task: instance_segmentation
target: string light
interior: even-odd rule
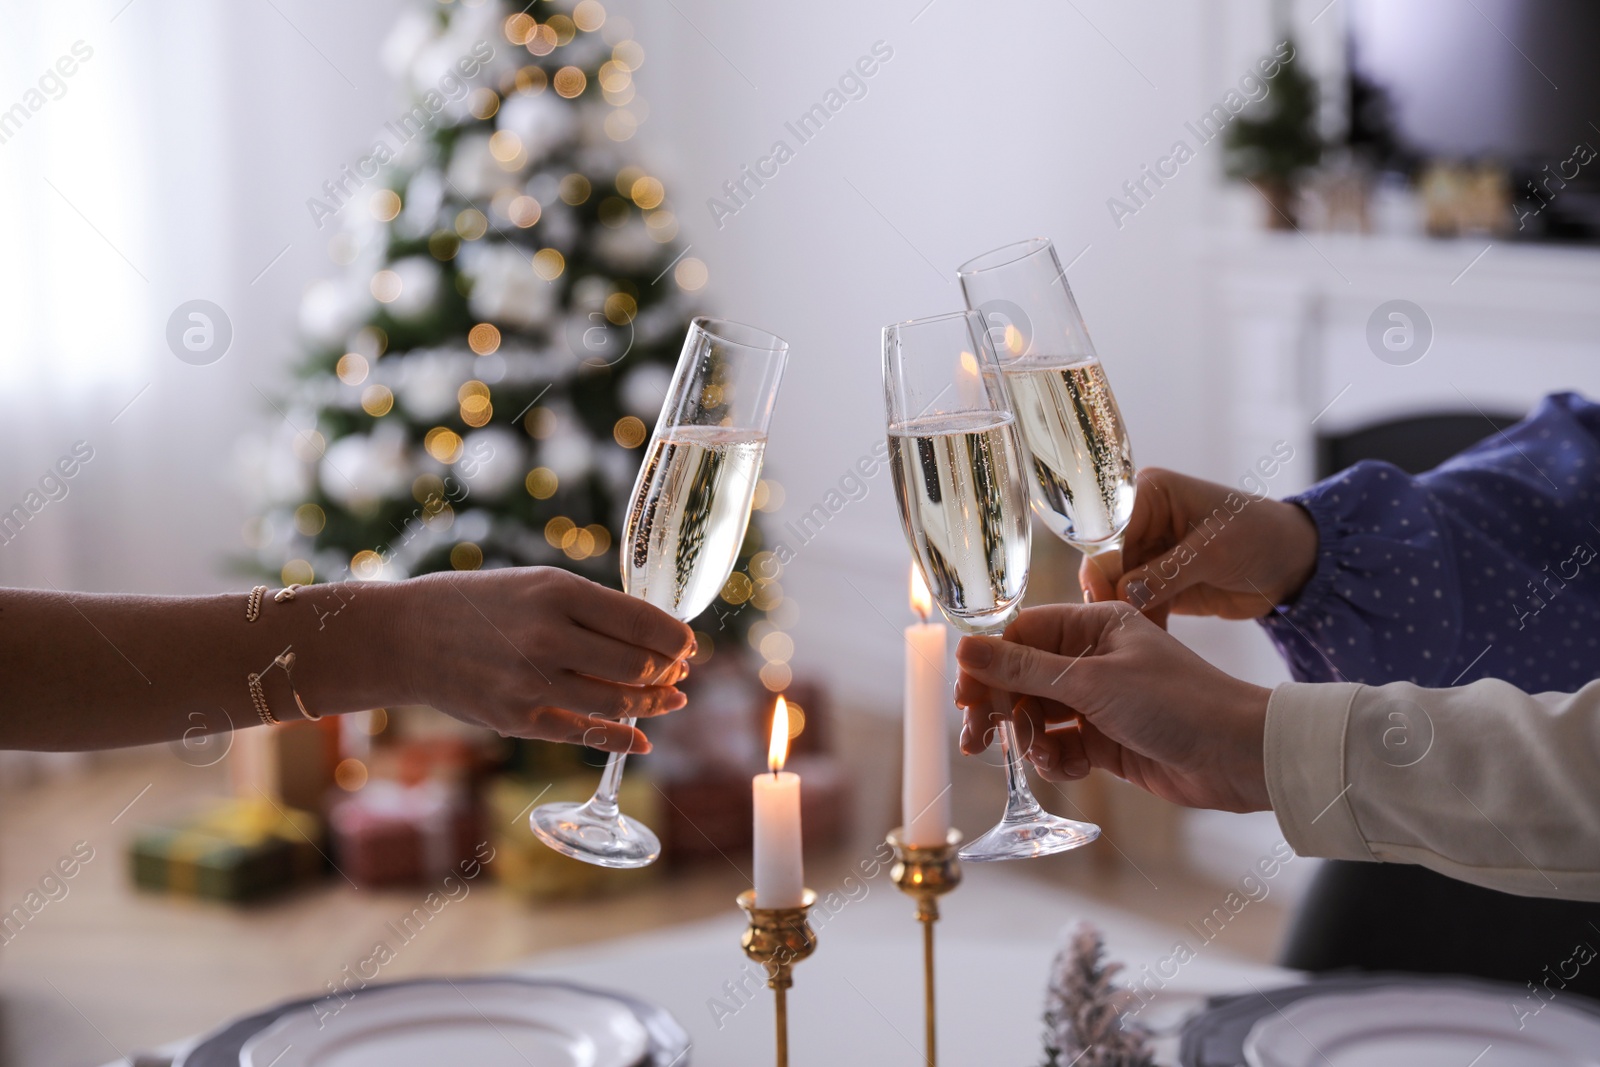
[[[448,261],[454,258],[459,250],[460,244],[460,238],[454,233],[447,231],[437,231],[429,237],[428,248],[431,255],[436,259],[442,261]]]
[[[540,278],[546,281],[552,281],[559,277],[565,268],[565,258],[560,251],[553,248],[545,248],[536,253],[532,259],[532,265],[535,272]]]
[[[294,524],[298,532],[305,536],[314,536],[324,529],[326,522],[326,515],[323,509],[315,503],[307,503],[298,507],[294,513]]]
[[[486,120],[492,117],[498,112],[500,105],[500,96],[492,90],[485,87],[480,87],[472,92],[468,99],[468,110],[477,119]]]
[[[519,12],[508,17],[505,21],[503,29],[504,34],[509,43],[516,46],[525,46],[537,25],[536,20],[528,14]]]
[[[793,672],[787,663],[768,662],[760,670],[758,676],[765,687],[772,692],[780,692],[789,687],[793,679]]]
[[[283,585],[300,584],[311,584],[314,580],[314,572],[310,563],[306,559],[290,559],[280,570],[280,580]]]
[[[647,215],[645,221],[650,237],[659,243],[668,243],[676,237],[679,229],[677,220],[673,213],[667,210],[658,210]]]
[[[382,558],[373,550],[361,550],[353,555],[350,562],[350,571],[357,578],[361,580],[371,580],[377,578],[382,572]]]
[[[490,323],[479,323],[470,329],[468,335],[468,345],[474,353],[481,356],[494,353],[500,346],[502,339],[499,329]]]
[[[424,440],[424,448],[427,453],[440,463],[448,464],[457,461],[462,450],[462,438],[449,428],[437,427],[426,433]]]
[[[355,792],[364,787],[369,778],[369,772],[364,763],[354,758],[348,758],[339,762],[335,767],[334,778],[337,786],[347,792]]]
[[[562,14],[554,14],[547,20],[546,25],[555,35],[557,45],[562,46],[571,42],[576,35],[577,27],[572,19]]]
[[[512,169],[525,156],[521,139],[515,132],[508,130],[499,130],[489,137],[489,152],[505,169]]]
[[[387,222],[393,220],[400,212],[402,205],[401,199],[398,194],[391,190],[381,189],[372,194],[369,203],[370,210],[374,218],[380,221]]]
[[[630,191],[631,198],[641,209],[650,210],[660,206],[666,196],[663,184],[657,179],[653,177],[642,177],[635,182]]]
[[[515,76],[514,83],[518,91],[527,94],[536,94],[545,90],[548,84],[548,76],[542,68],[535,66],[527,66],[518,70]]]
[[[540,204],[535,198],[527,195],[519,195],[508,205],[507,216],[513,224],[521,228],[531,227],[539,221],[542,211]]]
[[[560,183],[559,194],[562,200],[569,205],[576,206],[583,204],[591,196],[592,187],[588,177],[576,172],[565,175]]]
[[[525,479],[525,487],[528,493],[535,499],[542,500],[548,499],[555,494],[559,486],[559,480],[556,474],[548,468],[540,467],[530,470]]]
[[[418,477],[412,484],[412,493],[414,501],[423,504],[443,497],[445,489],[442,479],[437,474],[427,473]]]
[[[488,222],[485,216],[477,209],[469,207],[461,211],[455,219],[455,228],[458,235],[463,239],[469,241],[479,239],[487,232]]]
[[[481,548],[476,544],[469,542],[458,542],[451,550],[449,558],[452,568],[459,571],[476,570],[482,566],[484,557]]]
[[[558,516],[545,523],[544,534],[547,541],[552,547],[560,548],[566,534],[575,528],[575,523],[570,519],[564,516]]]
[[[587,77],[580,68],[573,66],[566,66],[558,70],[552,79],[552,84],[558,94],[567,99],[575,98],[582,94],[587,84]]]
[[[636,448],[643,444],[647,434],[645,424],[637,417],[629,415],[618,420],[613,427],[613,436],[615,441],[624,448]]]
[[[532,55],[540,57],[548,55],[553,52],[557,44],[557,36],[554,30],[547,25],[541,25],[536,27],[530,36],[525,46]]]
[[[701,288],[708,282],[709,272],[704,262],[695,257],[685,257],[679,261],[674,270],[674,280],[683,290],[691,292]]]
[[[630,73],[639,69],[644,61],[644,48],[635,40],[625,40],[618,43],[613,49],[612,60],[617,66]]]
[[[370,281],[370,290],[375,299],[383,303],[391,303],[401,295],[403,287],[403,283],[399,274],[393,270],[385,269],[377,272]]]
[[[594,32],[599,30],[606,21],[606,12],[599,0],[581,0],[574,9],[572,17],[577,28],[586,32]]]
[[[638,311],[637,300],[630,294],[618,292],[608,296],[603,305],[603,311],[607,320],[615,325],[624,325],[633,321]]]
[[[554,411],[546,407],[534,407],[524,419],[524,426],[530,436],[540,440],[546,439],[553,435],[559,425],[559,420]]]
[[[749,577],[742,572],[735,571],[727,580],[722,588],[720,595],[722,599],[728,603],[736,606],[742,604],[750,598],[754,591],[754,587]]]
[[[341,356],[336,365],[336,375],[344,384],[353,386],[358,385],[366,379],[369,369],[369,364],[366,358],[359,353],[348,352]]]
[[[394,397],[392,391],[387,387],[380,384],[373,384],[364,389],[361,395],[361,406],[368,415],[375,417],[382,417],[392,410],[394,403]]]

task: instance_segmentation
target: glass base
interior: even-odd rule
[[[612,808],[607,812],[590,803],[551,803],[537,808],[530,814],[530,825],[535,835],[547,846],[569,857],[607,868],[638,868],[654,863],[661,853],[660,841],[648,827]]]
[[[1019,818],[1008,816],[983,835],[961,849],[958,854],[963,861],[976,862],[1037,858],[1071,850],[1088,844],[1098,838],[1101,831],[1097,825],[1063,818],[1038,809],[1034,814]]]

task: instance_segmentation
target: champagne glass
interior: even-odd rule
[[[744,540],[762,464],[771,412],[787,358],[788,344],[770,333],[734,322],[701,317],[692,321],[672,381],[630,498],[630,508],[619,544],[623,589],[687,623],[704,611],[727,581]],[[620,812],[617,795],[627,754],[612,753],[595,794],[586,803],[550,803],[535,809],[529,819],[538,839],[565,855],[608,868],[644,867],[659,858],[660,842],[650,828]]]
[[[1056,535],[1092,558],[1121,552],[1122,536],[1131,517],[1135,498],[1134,465],[1128,435],[1104,371],[1050,240],[1037,238],[1008,245],[972,259],[957,269],[967,306],[981,313],[996,348],[1024,438],[1034,459],[1030,494],[1035,515]]]
[[[891,325],[883,330],[884,368],[890,462],[905,533],[926,584],[951,623],[964,633],[998,635],[1017,614],[1026,588],[1031,544],[1026,478],[1031,459],[1019,434],[999,362],[981,314],[967,311]],[[1039,857],[1079,847],[1099,836],[1099,827],[1061,818],[1044,811],[1030,791],[1006,693],[995,692],[993,714],[1005,760],[1008,796],[1002,821],[960,851],[962,859],[981,861]]]

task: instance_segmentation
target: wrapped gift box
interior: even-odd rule
[[[335,860],[340,871],[361,887],[376,887],[439,879],[453,871],[460,862],[472,857],[479,840],[479,820],[461,787],[435,778],[410,784],[376,779],[334,805],[330,818]]]
[[[134,883],[141,889],[239,903],[254,901],[322,877],[327,867],[320,846],[322,823],[315,815],[279,806],[266,799],[237,798],[219,802],[200,812],[169,824],[148,826],[135,835],[130,856]]]
[[[598,771],[548,782],[507,777],[492,780],[487,795],[489,834],[495,853],[489,868],[497,880],[513,892],[532,900],[587,898],[648,884],[656,877],[661,864],[635,869],[610,870],[573,859],[548,848],[532,834],[528,817],[535,804],[565,801],[582,802],[591,796],[598,782]],[[661,833],[664,819],[661,795],[645,774],[633,772],[625,776],[618,796],[622,811]]]

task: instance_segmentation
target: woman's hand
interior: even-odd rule
[[[1101,557],[1086,557],[1080,569],[1080,582],[1091,601],[1125,600],[1163,624],[1168,612],[1236,619],[1260,618],[1294,597],[1314,572],[1319,538],[1310,516],[1295,504],[1253,497],[1240,490],[1155,468],[1140,471],[1134,511],[1124,538],[1120,574]]]
[[[1025,610],[1001,638],[968,636],[959,643],[956,702],[966,710],[961,746],[966,755],[986,750],[995,731],[988,719],[992,691],[1019,695],[1013,714],[1024,753],[1046,780],[1062,781],[1084,777],[1092,767],[1100,767],[1170,801],[1190,806],[1249,812],[1268,808],[1262,749],[1269,690],[1235,679],[1213,667],[1125,603],[1055,605]]]
[[[558,568],[534,567],[427,575],[403,584],[400,661],[394,667],[408,674],[415,699],[468,722],[484,725],[505,735],[577,743],[612,752],[645,752],[651,747],[641,731],[613,720],[658,715],[683,707],[687,698],[673,686],[687,674],[686,658],[693,648],[692,630],[658,608]]]

